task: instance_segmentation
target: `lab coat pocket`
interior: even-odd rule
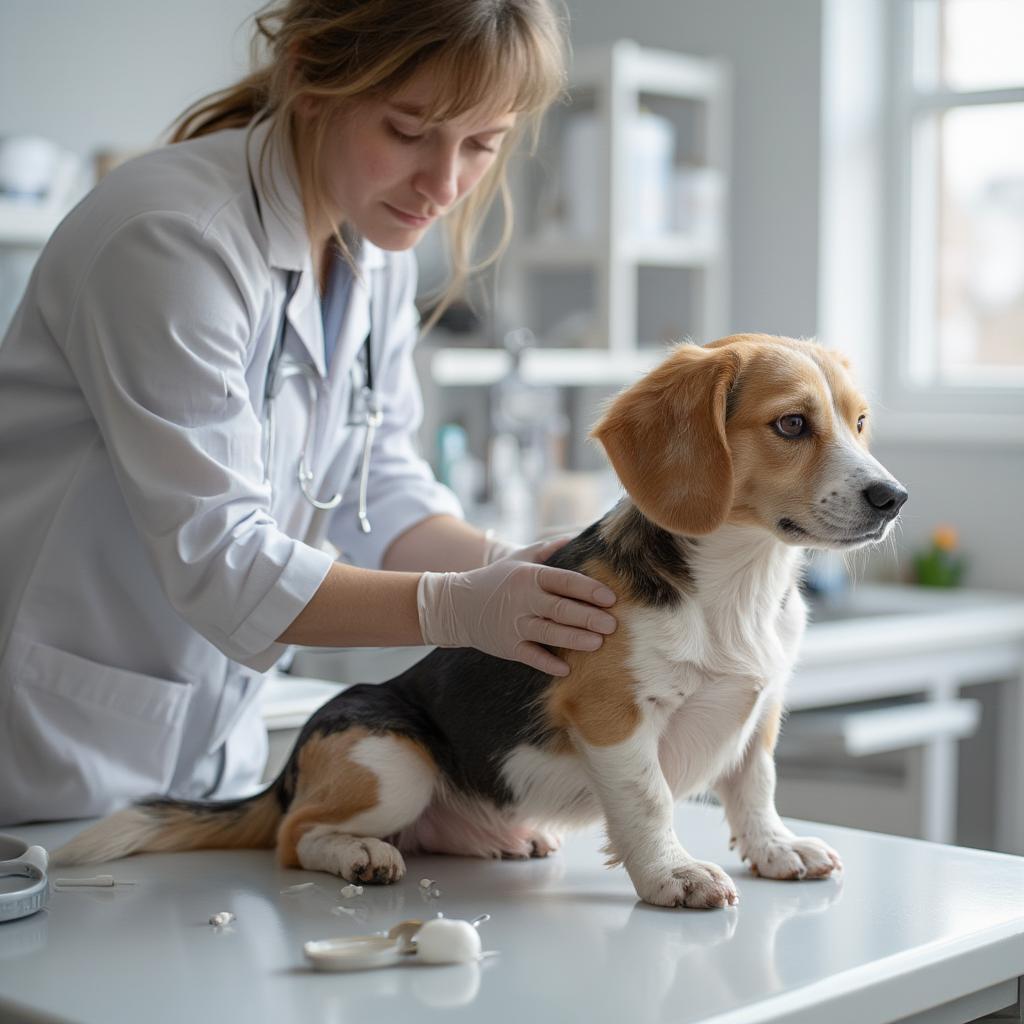
[[[19,773],[29,773],[39,794],[39,807],[52,817],[77,817],[104,813],[133,799],[165,793],[171,781],[181,743],[191,686],[107,666],[40,643],[12,637],[12,644],[23,648],[23,655],[14,662],[15,684],[8,725]]]

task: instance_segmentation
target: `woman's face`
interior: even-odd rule
[[[504,137],[515,124],[515,114],[475,108],[449,121],[427,123],[421,115],[433,97],[434,83],[428,71],[422,71],[390,98],[366,98],[333,115],[322,151],[322,175],[339,223],[345,222],[378,247],[387,250],[405,250],[415,245],[433,221],[447,213],[475,187],[496,159]]]

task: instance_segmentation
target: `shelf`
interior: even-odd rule
[[[657,238],[625,240],[622,245],[621,259],[642,266],[677,267],[683,268],[708,266],[718,258],[717,246],[707,241],[680,235],[667,235]],[[604,261],[603,240],[553,238],[544,240],[532,240],[523,245],[519,256],[527,266],[542,268],[574,268],[595,266]]]
[[[661,348],[647,348],[631,352],[618,353],[592,349],[530,349],[522,355],[522,377],[527,383],[550,386],[616,386],[632,383],[664,358],[665,350]],[[511,355],[504,350],[489,348],[448,348],[437,350],[430,359],[430,373],[436,383],[443,386],[477,386],[496,384],[510,372],[512,365]]]
[[[548,239],[533,239],[523,243],[518,256],[524,263],[534,267],[559,267],[572,268],[593,266],[603,260],[603,242],[598,239],[576,239],[559,237]]]
[[[667,235],[661,238],[627,240],[624,246],[626,259],[643,266],[680,267],[704,267],[716,261],[719,256],[716,246],[707,241],[691,237]]]
[[[632,40],[619,40],[609,50],[585,52],[575,55],[570,81],[570,89],[594,88],[607,82],[613,69],[620,86],[637,92],[683,99],[705,100],[714,98],[723,87],[722,67],[715,61],[654,48],[641,47]]]
[[[39,248],[43,246],[66,212],[63,208],[55,209],[48,204],[41,204],[0,198],[0,247]]]

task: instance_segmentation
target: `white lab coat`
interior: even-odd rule
[[[302,272],[287,312],[286,352],[325,371],[321,314],[290,156],[271,147],[266,171],[273,188],[257,172],[267,123],[251,131],[231,130],[154,151],[115,170],[68,216],[43,251],[0,354],[0,823],[101,814],[147,794],[224,798],[252,790],[266,759],[266,738],[255,699],[264,674],[285,650],[275,641],[312,597],[333,562],[323,545],[328,538],[352,563],[375,569],[394,537],[429,515],[462,511],[413,448],[422,405],[410,354],[417,332],[414,257],[362,245],[337,346],[317,404],[313,494],[345,496],[335,511],[318,514],[298,490],[296,471],[310,409],[304,377],[288,378],[275,405],[277,444],[268,474],[263,459],[263,400],[266,370],[282,315],[287,270]],[[358,531],[356,504],[364,431],[349,407],[372,311],[374,376],[385,417],[375,439],[368,493],[370,535]]]

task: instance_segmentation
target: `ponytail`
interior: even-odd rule
[[[169,141],[175,143],[200,137],[219,130],[246,126],[258,113],[266,108],[270,97],[270,83],[272,75],[268,68],[253,73],[234,85],[202,98],[184,111],[172,126]]]

